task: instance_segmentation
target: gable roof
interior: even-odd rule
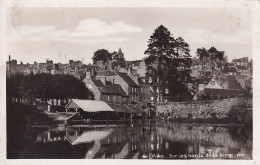
[[[233,82],[229,82],[229,89],[232,89],[243,90],[242,86],[241,85],[241,84],[236,81],[231,81]]]
[[[138,85],[131,79],[133,78],[131,78],[126,74],[128,73],[116,72],[116,74],[122,78],[128,85],[138,87]]]
[[[121,85],[117,84],[112,84],[99,88],[100,92],[104,94],[111,94],[116,95],[127,96],[127,95],[123,89],[122,89]]]
[[[85,111],[87,112],[91,112],[106,111],[114,111],[108,104],[102,101],[87,100],[79,99],[73,99],[64,107],[67,108],[80,108]]]
[[[96,86],[97,87],[105,87],[105,86],[101,80],[90,79],[92,80],[92,81]]]
[[[209,82],[212,78],[213,77],[200,77],[199,80],[199,84],[208,84]]]
[[[113,76],[117,74],[113,71],[106,70],[104,71],[98,71],[96,72],[96,76]]]

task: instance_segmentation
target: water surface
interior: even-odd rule
[[[135,123],[113,124],[100,124],[75,126],[57,127],[52,126],[38,127],[27,127],[23,135],[15,136],[13,140],[9,140],[8,145],[8,158],[46,158],[50,159],[54,158],[71,159],[84,159],[86,158],[101,159],[107,158],[112,159],[252,159],[252,130],[242,125],[198,125],[156,122],[152,123]]]

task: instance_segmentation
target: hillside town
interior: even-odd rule
[[[6,101],[6,159],[170,159],[253,159],[253,79],[252,36],[251,15],[247,10],[218,8],[204,9],[160,7],[152,8],[94,8],[27,8],[8,8],[8,40],[6,58],[6,93],[4,101]]]
[[[84,82],[86,86],[93,94],[94,100],[106,102],[118,111],[125,111],[122,109],[130,109],[130,111],[142,112],[143,109],[150,115],[155,112],[155,103],[168,103],[169,88],[165,88],[162,92],[157,83],[147,76],[147,67],[144,59],[140,60],[130,61],[125,60],[123,51],[119,48],[118,52],[113,52],[112,60],[102,61],[93,61],[93,64],[89,64],[87,65],[80,61],[69,60],[68,64],[55,63],[47,58],[45,63],[39,63],[35,62],[32,64],[23,64],[23,62],[17,63],[17,60],[13,59],[9,55],[9,61],[7,61],[7,75],[9,76],[18,73],[25,75],[43,73],[55,75],[58,74],[66,74],[75,76],[78,79]],[[198,59],[197,57],[192,57],[192,64],[189,68],[180,66],[177,70],[189,70],[190,78],[182,82],[187,90],[188,90],[192,100],[215,99],[219,99],[241,97],[247,94],[252,94],[252,60],[250,60],[246,57],[234,59],[230,62],[226,62],[217,60],[212,60],[209,58]],[[116,61],[122,61],[119,63]]]

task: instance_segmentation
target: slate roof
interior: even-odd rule
[[[199,80],[199,84],[208,84],[209,82],[212,78],[213,77],[200,77]]]
[[[117,72],[115,73],[122,78],[128,85],[138,87],[138,85],[132,80],[133,79],[126,74],[128,73]]]
[[[229,82],[229,89],[232,89],[243,90],[242,86],[236,81],[231,81],[233,82]]]
[[[96,72],[96,76],[113,76],[117,74],[113,71],[106,70],[104,71],[98,71]]]
[[[105,87],[105,86],[102,82],[101,80],[96,80],[92,79],[92,81],[96,86],[97,87]]]
[[[224,89],[217,89],[205,88],[204,91],[205,94],[212,95],[228,96],[232,96],[234,97],[239,96],[243,94],[241,90]]]
[[[109,94],[116,95],[127,96],[127,95],[123,89],[122,89],[121,85],[117,84],[110,84],[112,85],[108,85],[103,87],[99,87],[100,92],[104,94]]]

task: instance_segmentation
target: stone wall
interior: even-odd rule
[[[163,118],[172,118],[170,119],[184,118],[189,119],[187,118],[194,119],[207,119],[217,117],[215,118],[222,119],[228,117],[228,114],[232,106],[235,105],[240,102],[245,101],[245,99],[241,98],[228,98],[230,99],[216,100],[201,101],[181,102],[172,102],[168,103],[160,104],[157,105],[157,116],[159,116]]]

